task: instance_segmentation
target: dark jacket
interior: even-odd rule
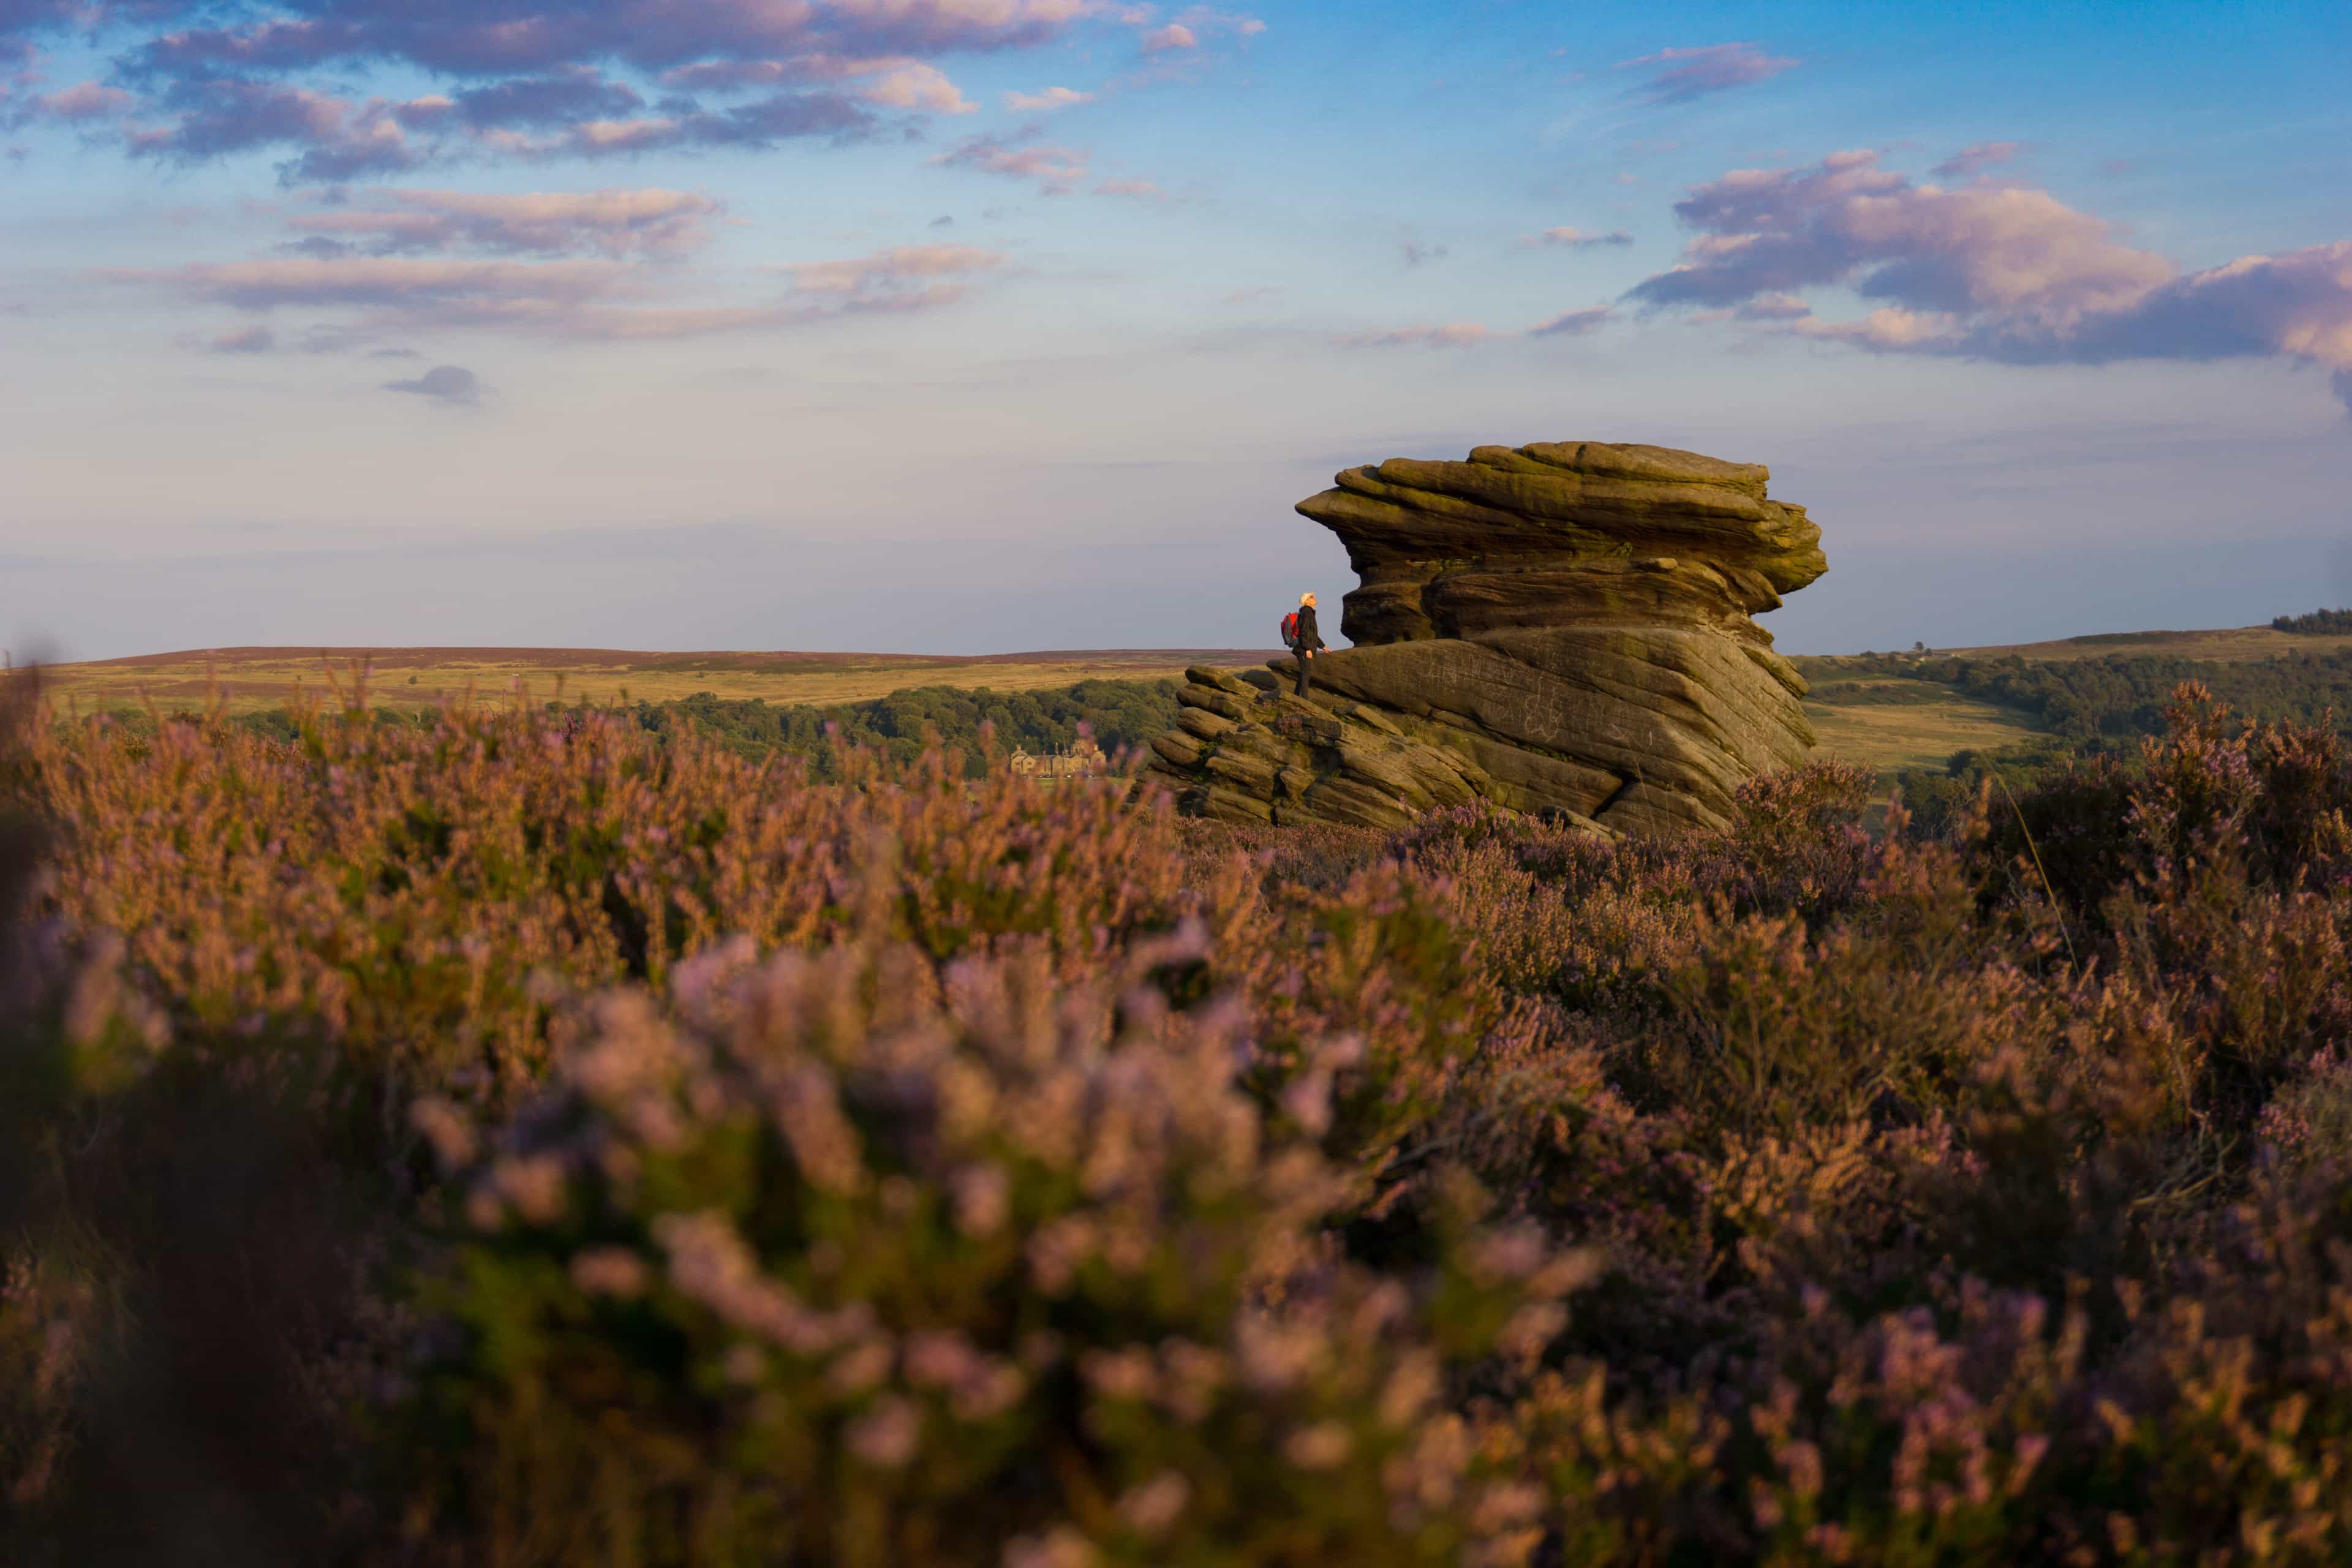
[[[1303,605],[1297,611],[1296,637],[1292,651],[1325,650],[1326,646],[1320,637],[1318,626],[1316,607]]]

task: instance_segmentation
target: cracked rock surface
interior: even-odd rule
[[[1800,506],[1767,499],[1768,469],[1670,448],[1585,441],[1476,447],[1464,463],[1397,459],[1349,469],[1297,510],[1337,533],[1360,582],[1344,599],[1340,631],[1356,646],[1317,656],[1311,700],[1291,696],[1292,658],[1240,674],[1190,669],[1178,728],[1154,742],[1151,772],[1190,812],[1235,821],[1398,826],[1428,807],[1484,798],[1515,810],[1547,813],[1601,832],[1670,833],[1724,826],[1738,784],[1757,773],[1802,761],[1815,741],[1799,705],[1806,684],[1753,619],[1825,571],[1817,529]]]

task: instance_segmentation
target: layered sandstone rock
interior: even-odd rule
[[[1669,832],[1724,825],[1737,784],[1756,773],[1801,761],[1814,742],[1799,703],[1806,684],[1752,619],[1825,571],[1817,529],[1800,506],[1767,499],[1767,468],[1649,446],[1572,442],[1476,447],[1465,463],[1396,459],[1348,470],[1297,509],[1339,536],[1360,583],[1345,599],[1340,630],[1356,647],[1318,656],[1312,701],[1290,697],[1291,658],[1239,676],[1190,671],[1181,727],[1155,742],[1152,770],[1188,810],[1234,820],[1397,826],[1428,806],[1484,798],[1519,811],[1549,812],[1608,831]]]

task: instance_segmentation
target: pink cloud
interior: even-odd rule
[[[1643,101],[1655,105],[1679,104],[1730,89],[1766,80],[1802,63],[1798,58],[1769,56],[1752,42],[1734,42],[1696,47],[1669,48],[1619,63],[1618,68],[1659,67],[1636,94]]]
[[[1698,231],[1674,267],[1638,284],[1626,296],[1650,307],[1737,306],[1743,320],[1783,322],[1782,331],[1887,352],[1939,353],[2026,363],[2275,356],[2332,371],[2339,395],[2352,384],[2352,240],[2313,246],[2275,257],[2257,255],[2185,275],[2170,258],[2122,243],[2110,224],[2065,205],[2044,191],[2012,184],[1921,185],[1881,166],[1872,153],[1842,153],[1804,170],[1737,171],[1695,189],[1675,210]],[[1821,321],[1788,291],[1823,284],[1843,286],[1880,306],[1856,321]]]
[[[1064,194],[1088,175],[1089,156],[1086,152],[1061,145],[1035,144],[1031,140],[1042,132],[1042,125],[1034,121],[1010,131],[974,136],[929,161],[936,166],[970,169],[1011,178],[1036,179],[1045,194]]]
[[[1738,319],[1752,321],[1784,321],[1800,319],[1811,315],[1811,307],[1800,296],[1780,292],[1769,292],[1758,295],[1741,303],[1735,313]]]
[[[975,109],[949,79],[934,66],[912,62],[894,68],[861,90],[866,100],[891,108],[959,115],[975,112]]]
[[[1108,179],[1097,183],[1092,189],[1097,195],[1131,197],[1156,201],[1167,199],[1167,191],[1152,182],[1132,179]]]
[[[1988,169],[2012,161],[2026,149],[2026,144],[2017,141],[1998,141],[1976,143],[1965,148],[1934,167],[1930,172],[1937,176],[1948,179],[1971,178]]]
[[[733,90],[760,86],[837,82],[889,71],[919,62],[908,55],[887,55],[862,58],[818,53],[781,59],[715,60],[672,68],[660,73],[659,79],[667,86],[703,89]]]
[[[1468,321],[1453,323],[1415,325],[1389,331],[1345,335],[1334,341],[1345,345],[1356,347],[1416,347],[1433,348],[1466,346],[1486,341],[1497,335],[1482,324]]]
[[[608,255],[679,256],[699,248],[709,237],[709,221],[723,210],[719,203],[697,194],[650,188],[569,193],[471,193],[429,190],[397,190],[383,193],[392,210],[339,209],[293,217],[288,227],[307,235],[336,238],[378,253],[470,247],[498,252],[572,253],[592,251]]]
[[[844,296],[870,305],[883,297],[899,293],[913,280],[961,277],[1001,268],[1007,258],[1003,253],[975,246],[926,245],[897,247],[866,256],[797,265],[789,268],[798,289],[809,293]]]
[[[1199,47],[1199,39],[1193,29],[1182,24],[1173,23],[1144,33],[1139,41],[1145,54],[1154,54],[1171,51],[1193,49]]]
[[[1003,95],[1004,108],[1018,112],[1045,112],[1097,100],[1094,93],[1055,85],[1034,94],[1009,90]]]
[[[83,82],[67,89],[33,100],[36,109],[52,117],[70,121],[119,116],[131,109],[137,100],[132,93],[91,80]]]
[[[1605,305],[1565,312],[1528,330],[1528,337],[1579,336],[1589,334],[1614,318],[1615,312],[1611,307]]]
[[[347,305],[398,306],[464,300],[549,307],[628,291],[633,288],[633,271],[622,264],[583,260],[530,263],[510,261],[356,258],[301,258],[217,264],[194,264],[173,269],[110,268],[99,275],[116,281],[171,285],[194,297],[251,312],[291,306]]]
[[[2127,305],[2166,280],[2175,269],[2165,258],[2122,245],[2105,222],[2065,206],[2045,192],[2012,186],[1942,189],[1879,167],[1874,153],[1834,153],[1811,168],[1790,171],[1736,171],[1696,189],[1674,210],[1699,232],[1675,267],[1637,285],[1631,294],[1647,304],[1733,304],[1762,292],[1850,281],[1864,294],[1918,309],[1991,312],[2011,321],[2056,328],[2084,314]]]
[[[790,0],[634,0],[589,6],[559,0],[508,0],[465,8],[417,5],[416,0],[310,0],[319,16],[304,21],[183,30],[150,39],[139,56],[150,70],[199,73],[226,67],[282,70],[359,58],[394,59],[467,77],[536,71],[606,57],[654,70],[710,61],[768,59],[815,54],[862,57],[979,52],[1045,44],[1097,9],[1095,0],[832,0],[822,5]]]

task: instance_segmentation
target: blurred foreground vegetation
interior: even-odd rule
[[[281,738],[226,721],[48,722],[17,679],[0,784],[0,1559],[13,1564],[799,1564],[2332,1563],[2352,1559],[2352,765],[2333,729],[2243,722],[2191,686],[2144,747],[2062,759],[1864,834],[1870,775],[1835,762],[1749,783],[1724,836],[1612,844],[1485,810],[1436,813],[1400,834],[1219,829],[1111,790],[1047,790],[944,753],[801,756],[635,713],[446,712],[424,726],[314,713]]]

